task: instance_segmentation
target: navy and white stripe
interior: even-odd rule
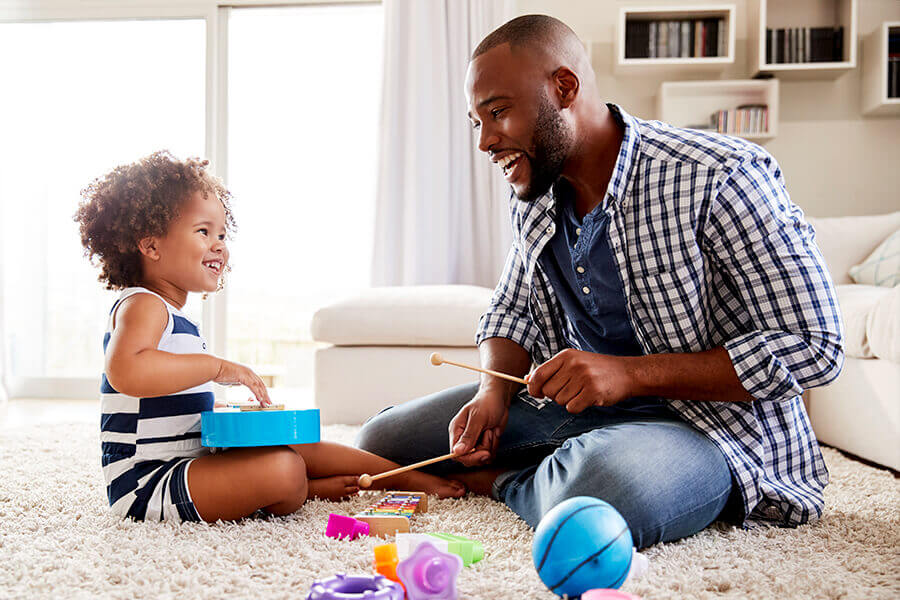
[[[823,490],[829,477],[799,394],[805,389],[829,383],[839,374],[843,363],[843,332],[833,285],[814,239],[814,233],[786,192],[782,174],[774,158],[758,146],[740,139],[684,129],[632,117],[616,105],[608,105],[624,127],[624,138],[603,207],[610,214],[609,241],[624,285],[630,321],[645,353],[695,352],[725,346],[741,381],[757,401],[744,403],[667,401],[682,417],[709,436],[724,453],[742,495],[745,518],[797,525],[820,517],[824,504]],[[479,323],[476,343],[490,337],[506,337],[525,347],[539,364],[570,345],[571,327],[537,259],[552,235],[556,203],[552,192],[531,203],[510,198],[514,241],[490,307]]]
[[[101,384],[101,442],[103,473],[107,486],[108,499],[113,513],[141,520],[161,520],[166,519],[199,520],[187,488],[187,470],[192,459],[210,453],[200,443],[200,413],[213,408],[214,400],[211,382],[167,396],[138,398],[119,393],[112,387],[104,373]],[[136,287],[124,290],[111,310],[103,345],[105,354],[112,331],[116,310],[123,300],[138,293],[147,293],[159,298],[168,311],[169,317],[157,349],[175,354],[206,353],[206,343],[200,334],[198,326],[183,313],[156,294],[143,288]]]

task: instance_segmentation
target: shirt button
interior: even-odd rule
[[[586,286],[582,288],[582,290],[584,294],[588,294],[590,292],[590,288]]]
[[[581,230],[580,226],[579,228],[576,228],[575,233],[576,231],[576,235],[580,235],[582,230]]]
[[[582,266],[578,266],[576,269],[578,273],[584,273],[585,271],[585,270]]]

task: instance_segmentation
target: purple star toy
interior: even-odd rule
[[[405,586],[408,600],[457,600],[456,579],[463,565],[462,559],[458,555],[441,552],[429,542],[423,542],[417,546],[413,553],[407,558],[399,563],[397,570],[398,577]]]

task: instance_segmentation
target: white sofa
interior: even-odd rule
[[[317,310],[312,321],[313,340],[327,345],[316,350],[314,360],[314,399],[324,424],[340,423],[358,424],[386,407],[457,385],[478,380],[478,373],[447,365],[437,367],[430,364],[429,357],[432,352],[438,352],[448,359],[468,364],[479,365],[478,351],[473,342],[478,319],[489,306],[492,289],[463,285],[370,288]]]
[[[324,423],[358,424],[385,407],[479,378],[476,373],[450,366],[434,367],[427,361],[431,352],[438,351],[450,359],[477,365],[479,361],[473,335],[480,316],[489,305],[492,289],[468,286],[419,286],[369,289],[315,312],[312,328],[314,340],[328,345],[315,351],[314,397]],[[806,398],[813,428],[821,441],[883,465],[900,470],[900,358],[891,355],[900,351],[900,308],[893,315],[893,305],[883,299],[900,291],[856,285],[848,277],[849,268],[865,259],[883,239],[900,227],[900,212],[889,215],[810,220],[817,231],[817,240],[835,282],[845,324],[847,358],[841,376],[829,386],[808,391]]]
[[[888,288],[855,284],[849,277],[850,268],[866,259],[879,244],[900,227],[900,211],[886,215],[809,219],[816,231],[817,243],[825,259],[835,284],[845,330],[845,363],[841,374],[831,385],[809,390],[805,398],[812,426],[820,441],[876,463],[900,470],[900,287]]]

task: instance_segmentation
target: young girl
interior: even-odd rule
[[[200,412],[213,409],[212,382],[244,384],[262,405],[271,404],[264,383],[250,368],[209,354],[196,324],[181,311],[189,292],[213,292],[219,290],[230,259],[225,238],[234,228],[229,191],[206,169],[208,162],[195,159],[180,161],[165,152],[157,152],[135,163],[119,167],[86,188],[76,216],[87,258],[98,257],[106,287],[123,291],[111,310],[104,342],[105,364],[101,393],[101,439],[103,471],[112,513],[147,520],[217,521],[239,519],[260,509],[282,516],[297,510],[308,497],[338,499],[357,492],[358,474],[377,473],[397,467],[395,463],[358,449],[328,442],[278,447],[240,448],[214,454],[200,445]],[[442,496],[461,496],[463,485],[416,471],[379,481],[385,488],[421,490]]]

